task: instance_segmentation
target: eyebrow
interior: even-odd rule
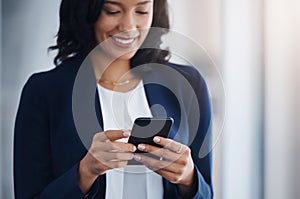
[[[118,5],[122,5],[122,3],[114,1],[112,1],[108,0],[103,3],[105,4],[111,4]],[[136,5],[142,5],[153,2],[150,0],[147,1],[145,1],[137,3]]]

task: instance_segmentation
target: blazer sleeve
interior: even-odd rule
[[[213,198],[212,175],[212,127],[211,129],[212,121],[212,112],[211,101],[208,89],[206,84],[204,80],[197,71],[197,77],[195,78],[196,82],[194,89],[195,90],[200,111],[200,116],[199,127],[195,138],[190,147],[191,149],[192,157],[194,161],[198,189],[196,193],[193,198],[196,199],[209,199]],[[193,117],[194,111],[191,110],[189,113],[189,120],[193,122]]]
[[[78,163],[74,165],[60,177],[56,179],[53,178],[51,164],[51,157],[50,136],[48,107],[43,94],[47,90],[42,90],[41,87],[43,81],[40,74],[35,74],[29,78],[23,89],[19,106],[17,113],[15,125],[14,144],[14,177],[15,199],[35,199],[62,198],[70,199],[85,198],[85,197],[78,185]]]
[[[195,132],[197,133],[190,144],[191,154],[194,163],[195,175],[197,190],[190,198],[195,199],[212,199],[213,197],[212,174],[211,170],[212,170],[212,133],[211,127],[212,123],[212,112],[211,101],[208,88],[204,80],[198,71],[192,67],[184,67],[183,70],[181,66],[177,66],[178,70],[184,71],[182,73],[186,78],[189,82],[193,89],[194,94],[188,93],[192,91],[187,89],[183,97],[183,101],[185,101],[186,105],[186,110],[188,122],[189,130],[191,132],[188,132],[190,136]],[[173,198],[180,199],[184,198],[179,193],[177,185],[170,182],[164,179],[164,185],[168,191],[164,193],[164,198],[169,199]],[[199,118],[196,122],[195,118]],[[199,117],[199,110],[200,111],[200,119]]]

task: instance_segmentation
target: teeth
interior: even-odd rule
[[[124,44],[128,44],[133,42],[135,40],[133,38],[129,39],[121,39],[116,37],[112,37],[114,40],[120,43]]]

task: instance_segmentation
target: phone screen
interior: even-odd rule
[[[153,140],[154,136],[159,136],[167,138],[169,135],[171,128],[173,124],[173,119],[169,117],[167,118],[137,118],[134,123],[128,142],[134,144],[136,147],[141,143],[147,144],[159,147],[163,147],[161,146],[156,144]],[[137,149],[134,153],[143,153],[149,157],[156,159],[158,159],[159,158],[149,153],[144,152]],[[133,159],[128,161],[128,165],[142,165],[142,163],[138,162]]]
[[[159,147],[161,147],[162,146],[156,144],[153,140],[154,136],[159,136],[167,138],[170,132],[171,128],[173,124],[173,119],[171,118],[137,118],[134,123],[131,133],[131,135],[128,142],[134,144],[136,147],[141,143],[147,144]],[[137,150],[136,153],[144,153],[141,151]]]

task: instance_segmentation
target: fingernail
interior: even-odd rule
[[[131,152],[135,152],[137,148],[135,147],[137,146],[133,146],[133,151]]]
[[[123,130],[123,135],[127,137],[131,136],[130,135],[130,131],[128,130]]]
[[[133,156],[136,161],[140,161],[141,160],[141,156],[139,155],[134,154],[136,155]]]
[[[138,145],[138,149],[142,151],[145,150],[146,147],[144,146],[146,145],[140,144]]]
[[[157,143],[160,142],[160,138],[156,137],[154,137],[153,141]]]

